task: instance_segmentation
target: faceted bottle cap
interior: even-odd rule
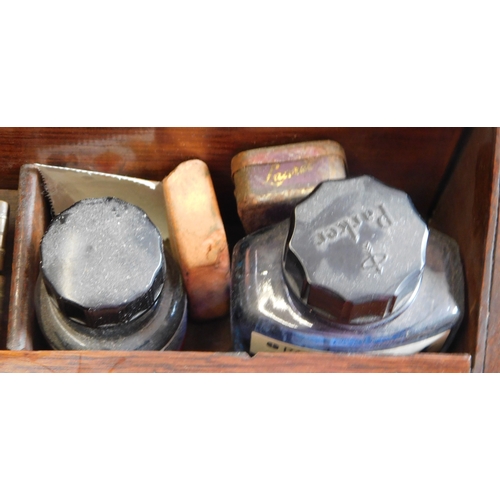
[[[301,300],[316,310],[341,323],[368,323],[383,319],[402,311],[413,299],[420,283],[424,266],[428,232],[427,226],[418,214],[406,193],[387,186],[369,176],[364,176],[345,180],[323,182],[313,193],[296,207],[290,225],[290,231],[284,255],[284,274],[289,286]]]
[[[41,247],[41,271],[49,292],[56,300],[61,311],[70,319],[90,327],[109,326],[125,323],[141,315],[153,305],[161,292],[164,281],[164,268],[163,243],[160,233],[143,210],[120,199],[108,197],[82,200],[54,218],[42,240]]]

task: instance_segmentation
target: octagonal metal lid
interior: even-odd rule
[[[158,230],[143,210],[120,199],[108,197],[82,200],[58,215],[52,221],[41,242],[41,272],[49,292],[56,300],[61,311],[69,318],[90,327],[109,326],[128,322],[141,315],[154,304],[163,287],[165,269],[162,238]]]
[[[300,299],[319,312],[341,323],[368,323],[395,315],[403,310],[413,299],[420,283],[424,266],[428,232],[427,226],[416,211],[407,194],[386,185],[369,176],[364,176],[344,180],[324,182],[306,199],[296,207],[290,223],[290,231],[284,254],[284,275],[290,287]]]

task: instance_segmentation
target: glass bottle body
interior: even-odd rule
[[[179,268],[165,247],[160,232],[142,209],[117,197],[84,198],[53,218],[40,244],[40,271],[35,294],[35,308],[40,327],[49,344],[55,349],[68,350],[154,350],[179,348],[184,336],[186,324],[186,298]]]
[[[127,323],[113,326],[101,327],[90,327],[76,322],[68,318],[62,313],[53,297],[48,293],[41,274],[37,280],[35,299],[35,307],[39,324],[45,337],[52,348],[60,350],[176,350],[180,349],[185,336],[187,320],[187,301],[179,271],[175,262],[166,250],[165,255],[166,267],[164,284],[161,293],[153,306],[139,317]]]
[[[411,304],[395,317],[361,325],[336,324],[318,313],[298,299],[288,287],[283,275],[283,255],[290,224],[285,221],[247,236],[236,245],[233,252],[231,292],[231,320],[234,348],[238,351],[247,351],[253,354],[260,351],[272,352],[302,350],[380,354],[410,354],[424,350],[444,350],[450,343],[461,318],[463,309],[463,276],[458,247],[453,240],[439,232],[431,229],[427,247],[425,268],[420,286]]]

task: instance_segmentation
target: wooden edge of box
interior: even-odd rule
[[[471,129],[464,137],[465,141],[458,149],[458,156],[431,219],[431,225],[455,239],[460,246],[467,286],[466,292],[469,296],[462,326],[465,325],[477,333],[461,338],[457,335],[454,344],[454,351],[472,353],[472,372],[483,372],[488,322],[490,311],[491,280],[494,267],[494,244],[498,213],[499,162],[496,157],[499,146],[499,130],[491,127]],[[469,218],[471,226],[458,223],[461,217]],[[474,300],[470,296],[472,292]]]
[[[471,356],[466,354],[417,354],[410,356],[367,356],[355,354],[307,353],[260,353],[251,358],[245,353],[191,352],[173,351],[164,352],[118,351],[0,351],[0,372],[115,373],[119,372],[148,373],[160,372],[167,373],[214,373],[218,372],[233,373],[364,373],[469,373],[471,365]]]
[[[492,300],[492,293],[494,296],[494,275],[496,267],[496,250],[497,230],[499,211],[499,192],[500,170],[500,128],[494,128],[494,139],[492,181],[490,203],[490,208],[487,221],[487,232],[485,246],[485,254],[482,281],[482,285],[480,291],[480,309],[478,323],[478,337],[476,349],[476,358],[473,364],[472,371],[478,372],[492,371],[491,366],[488,366],[488,361],[491,357],[493,350],[492,342],[490,336],[490,326],[494,317],[495,305],[495,300]],[[495,371],[500,371],[500,360],[497,360],[497,367]]]
[[[500,312],[499,308],[500,302],[500,231],[499,200],[498,200],[500,189],[500,129],[496,129],[494,160],[494,169],[495,175],[493,187],[494,190],[492,195],[496,202],[496,206],[495,219],[489,223],[495,226],[491,228],[491,242],[492,247],[489,255],[488,266],[491,271],[488,283],[489,287],[488,292],[488,314],[485,320],[486,326],[486,333],[482,371],[487,372],[500,372]]]
[[[39,244],[45,229],[45,208],[43,202],[42,188],[38,178],[39,174],[37,168],[32,165],[23,165],[20,170],[18,197],[18,211],[15,225],[12,275],[8,324],[7,331],[7,349],[14,350],[33,350],[33,333],[35,321],[34,298],[35,279],[38,274],[39,250]],[[39,213],[39,217],[34,216]]]

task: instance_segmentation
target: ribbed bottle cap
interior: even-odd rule
[[[41,247],[41,270],[48,290],[56,300],[61,310],[68,318],[90,327],[110,326],[128,322],[144,313],[154,304],[163,287],[165,267],[161,234],[143,210],[120,199],[108,197],[82,200],[54,218],[42,240]]]

